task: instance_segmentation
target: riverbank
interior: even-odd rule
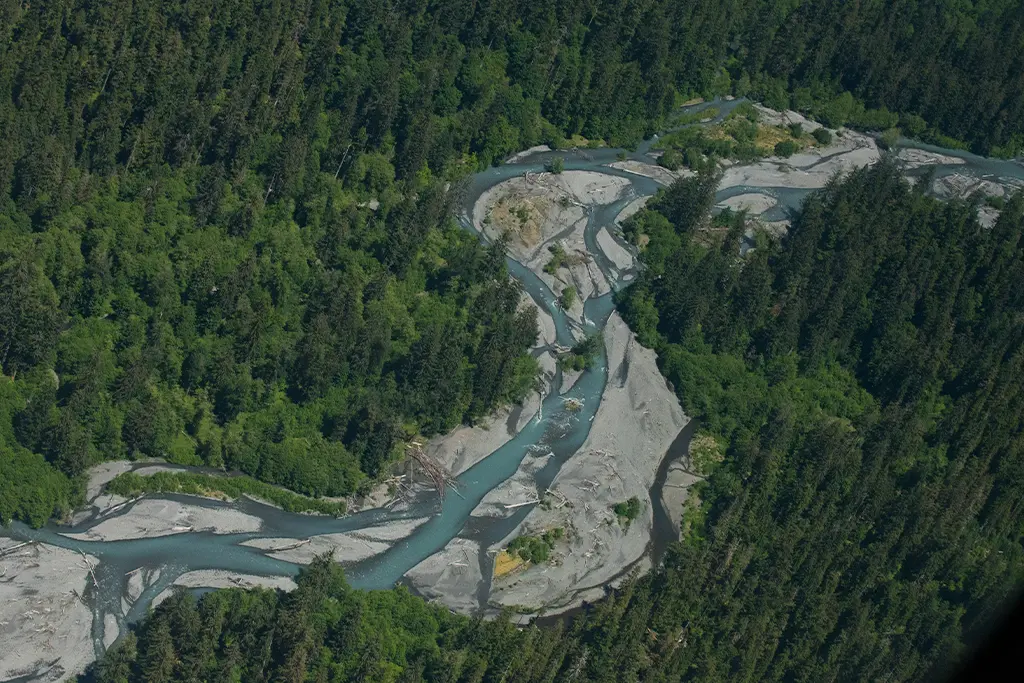
[[[83,670],[95,655],[91,636],[92,612],[85,602],[86,591],[92,582],[98,560],[94,557],[46,544],[31,543],[12,550],[17,544],[0,536],[0,643],[0,680],[23,677],[34,680],[59,681],[68,680]]]

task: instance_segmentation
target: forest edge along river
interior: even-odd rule
[[[18,523],[0,534],[0,597],[17,615],[0,628],[20,664],[46,663],[72,674],[96,656],[175,584],[185,587],[255,585],[288,588],[300,565],[317,552],[334,549],[354,587],[378,590],[404,581],[424,596],[463,612],[490,613],[507,606],[526,614],[557,613],[594,599],[631,569],[648,567],[679,532],[672,514],[697,476],[679,464],[694,430],[658,372],[653,352],[639,346],[613,308],[612,293],[636,276],[635,250],[618,233],[616,221],[681,174],[657,166],[652,139],[633,151],[606,148],[553,151],[536,150],[472,176],[460,210],[459,222],[486,241],[494,240],[503,220],[517,220],[538,234],[509,243],[508,269],[539,313],[541,334],[534,352],[543,369],[543,390],[485,427],[462,428],[427,445],[456,472],[457,487],[441,499],[423,488],[406,502],[337,518],[290,513],[249,499],[227,502],[179,495],[153,495],[123,502],[90,490],[93,513],[77,515],[75,525],[31,529]],[[770,229],[782,231],[805,196],[837,174],[876,161],[881,155],[872,137],[848,131],[827,146],[787,158],[725,165],[717,198],[720,209],[745,209]],[[895,152],[912,180],[928,179],[939,196],[1009,193],[1024,185],[1024,166],[901,140]],[[556,528],[566,529],[547,564],[521,565],[495,579],[496,553],[519,534],[537,535]],[[562,372],[555,357],[590,333],[604,340],[592,365],[580,373]],[[565,245],[575,261],[556,276],[543,270],[553,244]],[[644,507],[633,522],[619,523],[609,508],[635,495]],[[741,101],[702,103],[686,113],[718,110],[704,126],[723,120]],[[817,126],[796,114],[761,110],[763,119]],[[558,298],[570,284],[584,299],[563,311]],[[545,170],[555,156],[565,160],[559,176]],[[152,462],[116,466],[144,473]],[[532,215],[512,213],[530,198]],[[982,223],[991,218],[990,208],[980,207]]]

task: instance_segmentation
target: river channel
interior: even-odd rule
[[[81,552],[97,558],[96,585],[89,588],[86,597],[93,613],[93,638],[97,654],[103,650],[104,615],[116,614],[122,635],[126,626],[144,615],[151,601],[185,572],[208,569],[267,576],[295,576],[300,566],[268,556],[265,551],[241,543],[260,538],[307,538],[315,535],[358,530],[390,521],[429,518],[410,534],[381,553],[345,567],[350,583],[360,589],[386,589],[398,583],[409,570],[438,551],[465,528],[472,512],[486,494],[514,475],[525,457],[538,449],[553,455],[535,476],[538,489],[543,491],[588,437],[608,378],[608,362],[603,354],[565,394],[560,393],[561,377],[559,372],[538,413],[512,439],[457,477],[458,490],[440,499],[425,496],[398,512],[377,508],[338,519],[290,513],[249,500],[227,503],[190,497],[159,496],[205,507],[232,507],[262,520],[260,532],[235,534],[193,533],[114,541],[75,540],[63,534],[84,531],[101,520],[90,520],[71,528],[52,524],[38,530],[16,523],[2,534],[20,541],[36,541]],[[597,245],[597,236],[632,200],[653,194],[663,186],[651,178],[608,165],[624,159],[651,165],[651,140],[630,151],[607,148],[534,153],[519,160],[478,173],[470,181],[458,218],[463,226],[484,238],[472,225],[473,207],[484,192],[507,179],[541,171],[553,156],[563,157],[565,170],[585,170],[627,179],[628,188],[612,203],[588,207],[585,245],[614,291],[635,277],[634,269],[618,270]],[[571,346],[580,333],[601,332],[613,310],[613,292],[586,300],[582,327],[563,313],[552,290],[530,269],[510,257],[507,268],[537,306],[553,318],[558,345]],[[1017,162],[986,159],[955,150],[938,149],[905,141],[903,147],[939,153],[962,162],[929,166],[936,177],[954,173],[984,178],[1024,180],[1024,168]],[[761,185],[735,185],[719,191],[719,201],[749,193],[767,194],[778,202],[762,216],[768,220],[784,220],[796,209],[812,189]],[[524,506],[507,518],[472,520],[473,533],[485,548],[507,536],[529,512],[532,506]],[[140,568],[160,571],[159,578],[145,589],[122,617],[122,599],[128,587],[126,575]],[[727,115],[741,100],[701,104],[690,111],[715,106],[718,119]],[[662,544],[673,529],[663,522],[655,525],[654,545]],[[565,398],[578,399],[583,408],[571,414],[565,407]],[[130,505],[113,514],[125,514]]]

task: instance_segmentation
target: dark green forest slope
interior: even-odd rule
[[[605,599],[565,628],[515,630],[506,621],[479,623],[406,599],[403,593],[351,594],[329,561],[316,566],[291,596],[236,591],[203,599],[197,609],[187,595],[159,609],[138,634],[105,658],[98,680],[561,681],[655,681],[928,680],[950,665],[1024,579],[1021,496],[1024,485],[1024,372],[1024,299],[1017,284],[1024,275],[1024,196],[1010,202],[993,230],[980,228],[968,203],[940,203],[910,189],[894,167],[884,163],[812,195],[782,246],[764,241],[743,260],[737,256],[745,218],[726,214],[706,230],[715,179],[680,181],[632,220],[628,231],[651,238],[643,256],[649,267],[623,298],[622,309],[644,342],[653,345],[688,411],[728,445],[726,458],[699,488],[700,503],[689,506],[683,540],[671,548],[663,566]],[[393,620],[396,601],[406,619]],[[371,649],[370,628],[382,641]]]
[[[93,461],[139,454],[237,469],[310,495],[352,493],[397,455],[406,434],[444,430],[516,398],[529,386],[534,367],[524,354],[534,335],[531,321],[515,314],[516,293],[503,277],[497,253],[488,254],[451,227],[449,182],[521,148],[576,133],[629,146],[657,128],[681,100],[695,94],[751,93],[775,105],[797,105],[831,122],[883,128],[901,120],[910,132],[944,131],[985,149],[1015,150],[1024,129],[1021,6],[1015,2],[962,3],[692,2],[308,2],[2,2],[0,18],[0,362],[9,380],[0,387],[0,464],[0,517],[42,521],[75,501],[75,478]]]
[[[728,215],[717,220],[727,231],[705,232],[703,211],[713,203],[713,181],[677,183],[630,227],[651,236],[647,270],[622,303],[627,318],[644,342],[658,348],[660,364],[688,411],[729,444],[726,459],[700,489],[701,507],[689,510],[690,531],[668,559],[664,571],[645,583],[654,606],[632,603],[655,630],[691,641],[654,666],[658,672],[689,671],[701,680],[919,680],[933,665],[954,659],[963,640],[975,637],[1024,578],[1024,456],[1024,302],[1019,283],[1024,274],[1024,196],[1015,197],[992,230],[979,227],[972,204],[938,202],[910,189],[896,168],[884,162],[810,196],[783,245],[762,244],[743,260],[736,258],[744,220]]]

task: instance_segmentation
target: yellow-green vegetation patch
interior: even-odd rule
[[[528,562],[520,557],[518,553],[511,552],[508,550],[501,550],[496,557],[493,574],[495,578],[501,578],[509,575],[527,566]]]
[[[695,434],[691,440],[689,448],[689,457],[692,471],[699,475],[705,476],[711,472],[715,466],[724,460],[725,444],[712,434],[703,431]]]
[[[711,126],[686,128],[666,136],[656,145],[664,151],[661,164],[673,169],[683,165],[697,170],[710,159],[725,158],[747,162],[773,155],[787,156],[818,143],[816,139],[801,129],[797,123],[791,126],[776,126],[759,123],[757,111],[752,108],[744,114],[734,111],[722,123]]]
[[[533,245],[539,243],[541,236],[541,225],[552,207],[552,200],[544,196],[532,196],[526,197],[510,196],[499,199],[492,208],[486,219],[499,233],[507,232],[518,237],[525,245]]]

